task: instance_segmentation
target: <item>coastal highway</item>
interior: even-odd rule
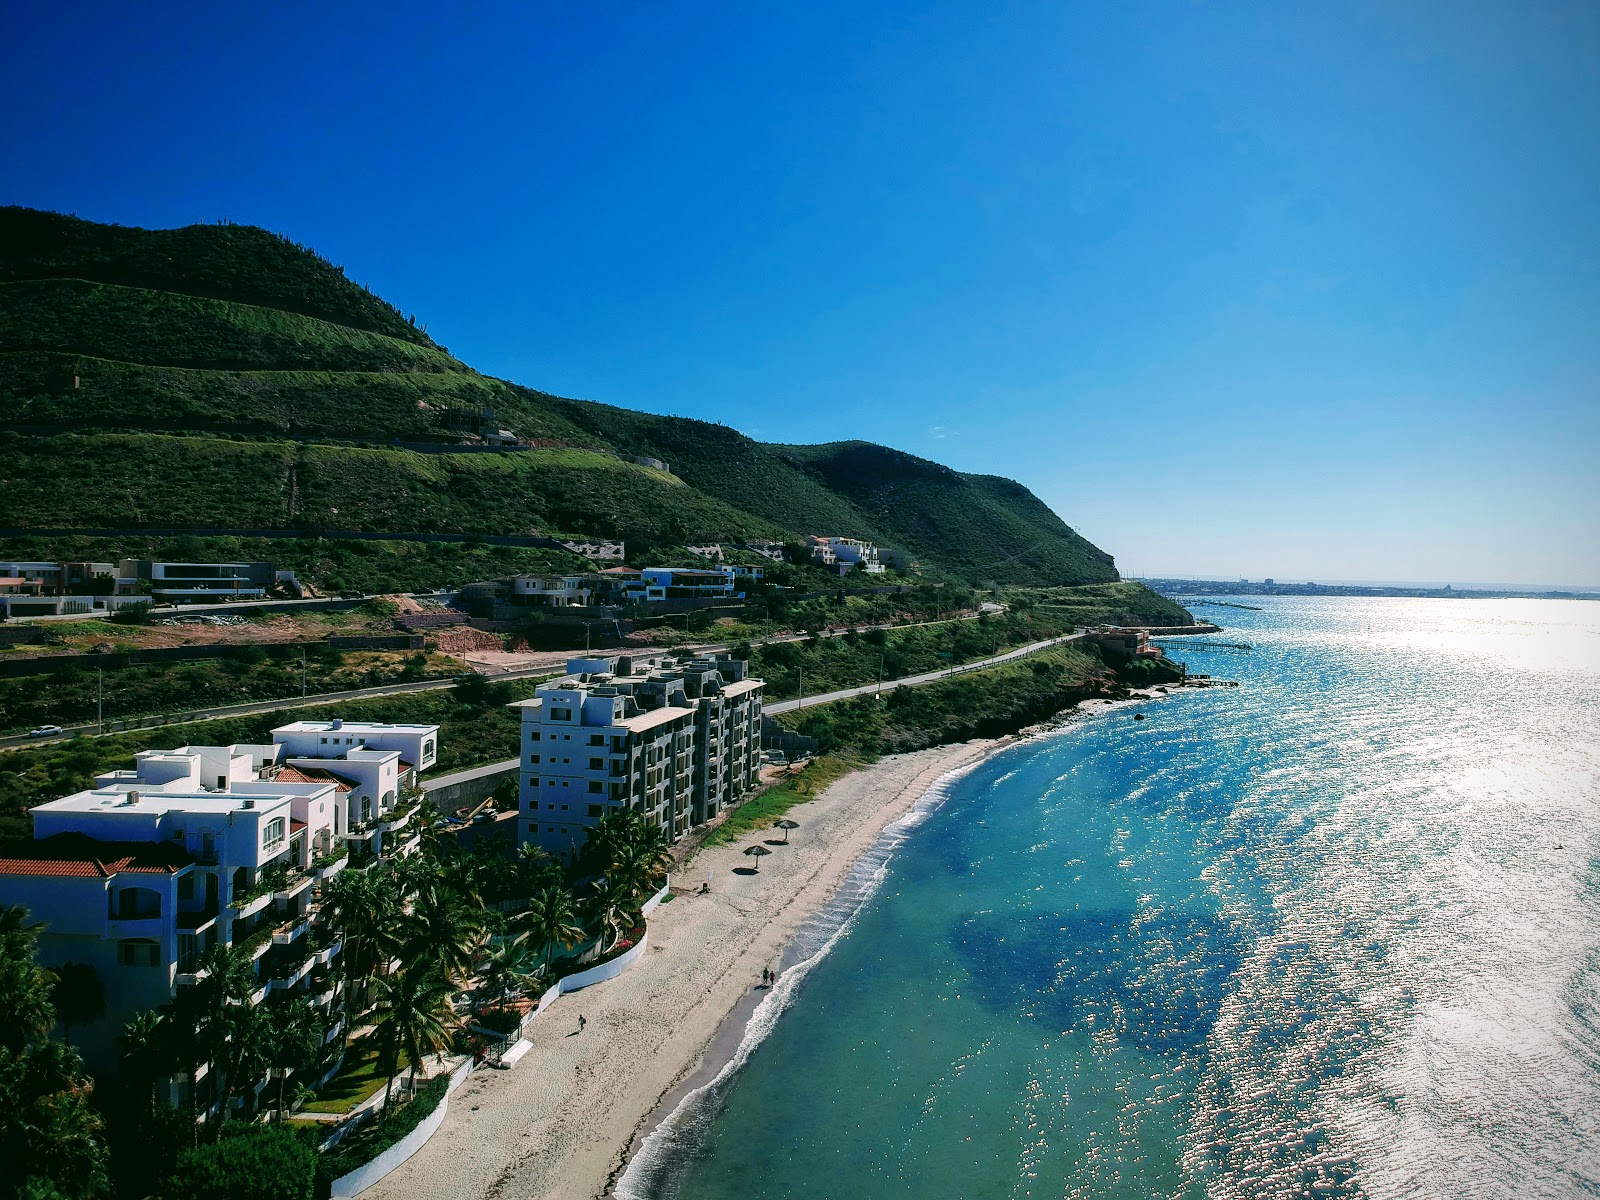
[[[1026,645],[993,657],[973,661],[959,666],[883,682],[881,688],[885,692],[903,687],[925,686],[958,675],[1013,661],[1087,636],[1083,631]],[[764,714],[777,714],[791,711],[804,706],[813,706],[880,692],[881,685],[873,684],[783,701],[764,703]],[[520,760],[513,758],[464,770],[427,781],[424,786],[430,791],[454,784],[506,772],[517,767]]]
[[[447,689],[455,686],[454,676],[335,692],[211,707],[178,713],[108,720],[102,730],[93,723],[65,726],[58,736],[33,738],[25,734],[0,737],[0,750],[46,744],[86,734],[156,728],[202,720],[273,712],[378,697]],[[553,652],[540,656],[548,661],[481,672],[495,682],[556,675],[566,659],[580,654],[576,650]],[[900,625],[884,624],[859,628],[901,629],[975,619],[979,614],[965,614],[957,617]],[[610,655],[625,653],[638,657],[653,657],[670,651],[656,647],[623,650],[609,649],[593,653]],[[776,635],[754,640],[752,644],[805,641],[810,635],[802,633]],[[729,644],[706,644],[680,647],[695,652],[728,650]],[[819,636],[842,636],[847,630],[824,630]]]
[[[1087,636],[1080,632],[1025,645],[999,655],[913,676],[787,700],[764,703],[763,713],[775,715],[793,711],[800,708],[894,690],[903,687],[917,687],[941,681],[956,675],[984,669],[1018,659]]]

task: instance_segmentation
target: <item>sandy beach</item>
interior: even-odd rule
[[[944,773],[989,752],[996,742],[976,741],[888,758],[842,779],[789,815],[801,823],[788,847],[775,847],[758,874],[748,874],[744,846],[766,837],[754,833],[732,846],[702,851],[674,882],[677,897],[650,916],[647,958],[620,978],[557,1000],[533,1026],[533,1047],[512,1071],[476,1071],[452,1098],[446,1121],[422,1150],[363,1195],[381,1200],[503,1197],[509,1199],[600,1197],[622,1164],[635,1135],[673,1085],[695,1069],[730,1013],[746,999],[807,917],[827,902],[856,859]],[[709,876],[712,891],[702,896],[697,888]],[[580,1013],[588,1024],[577,1033]]]

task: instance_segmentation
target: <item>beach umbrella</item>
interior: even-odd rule
[[[743,853],[748,856],[752,856],[756,858],[755,870],[759,873],[759,857],[767,855],[772,852],[764,846],[759,844],[755,844],[746,848]]]
[[[799,823],[790,819],[785,818],[774,821],[774,827],[784,830],[784,841],[787,845],[789,831],[799,827]]]

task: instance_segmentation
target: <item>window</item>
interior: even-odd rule
[[[320,744],[327,745],[329,740],[327,737],[322,737],[320,740]]]
[[[535,754],[530,756],[530,765],[538,765],[541,761],[541,755]]]
[[[605,785],[599,781],[591,781],[588,785],[588,791],[591,793],[600,793],[604,791]]]
[[[529,736],[531,741],[535,741],[536,742],[541,740],[541,733],[538,731],[532,731]]]
[[[604,746],[604,735],[598,734],[590,736],[588,745],[593,746]]]
[[[265,823],[263,830],[262,846],[264,850],[269,851],[279,848],[285,842],[286,820],[283,816],[272,818]]]
[[[160,947],[158,942],[151,940],[125,940],[118,943],[118,961],[121,966],[152,967],[157,965]]]
[[[588,769],[596,771],[604,769],[604,761],[600,758],[590,758],[588,761]]]
[[[561,807],[561,811],[568,811],[569,806],[564,803]]]
[[[530,777],[528,786],[536,788],[540,785],[540,780],[536,777]]]
[[[572,718],[572,710],[569,708],[552,708],[550,716],[552,720],[559,721],[570,721]]]
[[[599,818],[602,814],[602,806],[598,804],[590,804],[588,807],[588,816],[592,818]]]

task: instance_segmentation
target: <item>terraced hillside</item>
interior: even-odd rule
[[[814,447],[762,445],[724,426],[557,397],[479,374],[436,345],[418,325],[313,252],[263,230],[226,224],[150,232],[17,208],[0,211],[0,525],[34,528],[141,528],[316,529],[469,534],[578,534],[652,539],[661,544],[840,532],[904,549],[930,572],[967,580],[1048,585],[1114,580],[1112,558],[1081,538],[1020,484],[990,476],[967,475],[901,452],[854,441]],[[431,445],[470,442],[486,421],[512,430],[532,448],[496,453],[423,453]],[[669,463],[669,473],[633,462],[644,455]]]

